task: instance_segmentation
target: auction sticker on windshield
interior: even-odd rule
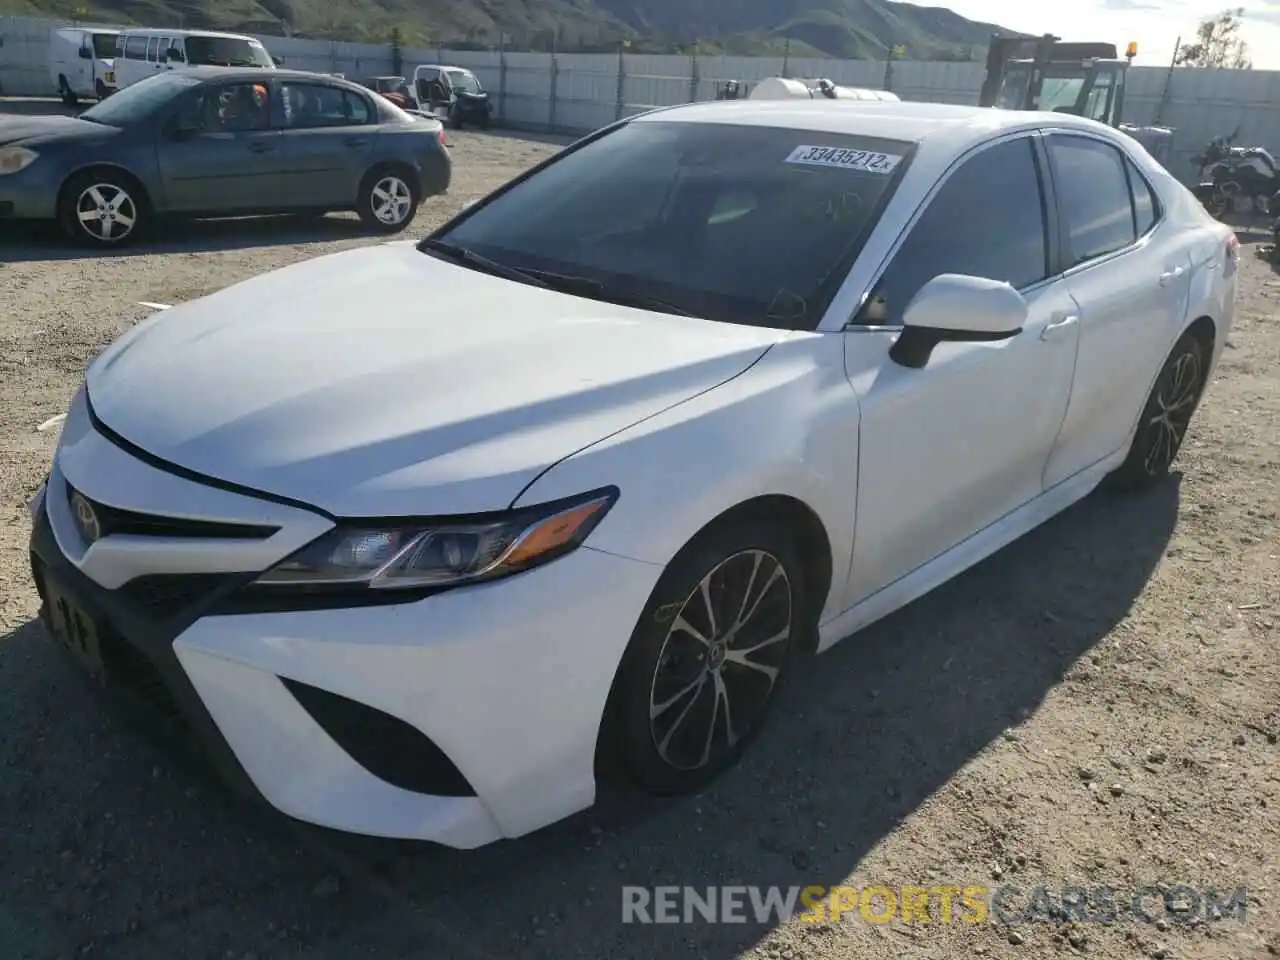
[[[840,168],[857,171],[885,174],[891,174],[901,160],[900,156],[873,151],[823,146],[802,145],[795,148],[786,159],[787,163]]]

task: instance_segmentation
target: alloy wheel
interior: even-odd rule
[[[136,202],[125,189],[115,184],[95,183],[83,190],[77,199],[76,216],[82,230],[93,240],[103,243],[118,243],[127,238],[135,230],[138,214]]]
[[[1181,445],[1199,397],[1202,377],[1202,363],[1197,351],[1189,350],[1177,357],[1169,367],[1164,384],[1158,388],[1155,398],[1157,409],[1147,422],[1149,438],[1147,451],[1144,460],[1144,468],[1149,476],[1156,476],[1169,468]]]
[[[738,552],[721,561],[702,578],[675,615],[661,648],[650,687],[649,707],[650,731],[657,753],[666,764],[681,771],[699,770],[715,763],[732,751],[762,716],[787,656],[794,619],[792,584],[780,560],[766,551],[755,549]]]
[[[380,223],[390,226],[398,225],[406,219],[412,207],[412,193],[408,185],[398,177],[389,175],[381,178],[374,185],[371,192],[371,207],[373,215]]]

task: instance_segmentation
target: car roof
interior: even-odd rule
[[[118,32],[130,35],[140,36],[195,37],[203,37],[229,39],[256,39],[247,34],[243,34],[195,29],[135,28],[123,28]]]
[[[202,81],[223,80],[252,80],[260,82],[267,82],[273,80],[295,80],[322,81],[333,85],[363,90],[358,84],[344,78],[339,78],[329,74],[298,70],[276,69],[267,69],[260,67],[231,68],[208,65],[195,65],[181,68],[172,72],[191,76]]]
[[[812,100],[744,100],[702,102],[655,110],[634,118],[639,122],[690,122],[766,126],[880,138],[929,145],[930,152],[959,153],[1002,133],[1048,126],[1113,135],[1117,132],[1098,122],[1073,115],[1035,111],[1014,111],[974,106],[912,101]]]

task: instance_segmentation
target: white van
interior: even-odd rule
[[[113,29],[81,27],[59,27],[50,32],[48,58],[50,79],[66,106],[74,106],[80,98],[103,99],[116,89],[115,58],[119,31]]]
[[[161,29],[125,29],[117,37],[116,60],[116,76],[118,87],[122,89],[162,70],[201,65],[274,69],[276,64],[261,42],[251,36],[193,30]]]

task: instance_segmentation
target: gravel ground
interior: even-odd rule
[[[84,258],[37,233],[0,238],[0,744],[0,956],[145,958],[424,957],[1039,957],[1080,953],[1098,957],[1257,957],[1280,952],[1280,662],[1276,644],[1280,601],[1280,332],[1276,319],[1280,278],[1246,246],[1238,324],[1180,462],[1180,474],[1142,497],[1094,496],[987,562],[824,657],[821,669],[803,670],[748,759],[703,796],[665,803],[616,800],[531,837],[464,854],[422,845],[359,840],[304,827],[232,800],[209,779],[153,746],[85,693],[43,635],[27,568],[25,503],[46,470],[56,436],[34,427],[64,409],[92,353],[148,312],[137,301],[181,302],[300,259],[369,242],[346,217],[303,231],[275,221],[204,224],[122,256]],[[983,885],[1115,887],[1122,902],[1135,889],[1156,884],[1248,888],[1246,918],[1187,923],[871,924],[854,912],[838,923],[623,925],[622,884]],[[413,231],[421,232],[554,149],[549,143],[456,133],[454,190],[425,204]]]

